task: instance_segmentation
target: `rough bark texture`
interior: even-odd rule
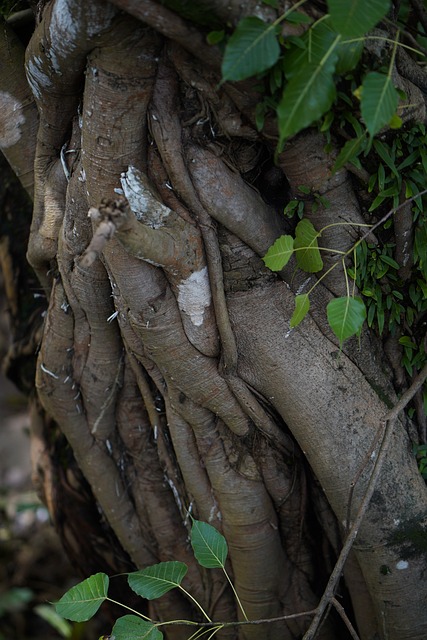
[[[251,83],[219,86],[219,50],[208,47],[199,29],[157,2],[54,0],[46,5],[27,48],[24,77],[23,47],[9,28],[2,33],[0,87],[4,108],[0,116],[0,143],[5,155],[35,204],[27,253],[48,301],[37,359],[33,402],[33,460],[36,481],[67,549],[83,573],[128,571],[165,560],[181,560],[190,566],[184,584],[215,620],[232,621],[242,616],[222,572],[204,570],[195,563],[188,541],[189,512],[219,529],[228,540],[230,573],[248,618],[257,620],[314,610],[369,480],[387,410],[396,400],[390,369],[377,338],[367,333],[341,348],[323,319],[326,300],[342,293],[342,280],[332,276],[315,289],[311,314],[296,330],[288,329],[296,291],[307,287],[306,276],[289,267],[278,277],[266,269],[261,259],[274,240],[293,226],[279,212],[301,183],[327,196],[331,208],[307,213],[323,226],[332,220],[364,221],[348,171],[331,176],[332,157],[325,156],[321,134],[310,130],[293,139],[274,164],[274,127],[270,122],[262,135],[253,127],[253,110],[259,96]],[[362,524],[340,590],[348,612],[362,639],[417,640],[427,633],[426,580],[427,493],[413,456],[407,420],[402,414],[372,500]],[[307,615],[262,625],[223,629],[216,637],[251,640],[290,640],[302,637],[311,621]],[[146,608],[155,619],[200,619],[200,612],[182,595],[171,592]],[[244,15],[274,16],[274,11],[257,3],[203,2],[219,22],[234,24]],[[325,245],[346,251],[355,240],[348,226],[324,236]],[[316,637],[327,639],[348,637],[341,621],[331,612]],[[183,640],[191,634],[185,627],[162,628],[168,640]]]

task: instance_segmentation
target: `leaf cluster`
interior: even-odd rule
[[[261,128],[266,110],[274,106],[277,113],[280,149],[287,139],[315,122],[330,109],[336,99],[338,78],[353,70],[358,65],[364,48],[365,36],[387,14],[390,5],[389,0],[327,0],[328,14],[314,23],[306,14],[295,9],[304,2],[298,2],[270,25],[256,17],[248,17],[241,20],[226,45],[222,65],[222,81],[239,81],[250,77],[268,74],[270,87],[273,99],[268,98],[259,106],[257,114],[257,124]],[[366,134],[371,138],[395,117],[399,96],[393,84],[391,74],[393,63],[393,55],[387,73],[372,71],[367,73],[359,90],[362,118],[366,128]],[[304,24],[306,30],[302,36],[282,36],[281,26],[283,22]],[[354,148],[361,145],[360,138],[348,142],[344,154],[354,153]]]
[[[63,618],[77,622],[87,621],[96,614],[103,602],[108,601],[118,604],[132,612],[117,619],[112,630],[112,637],[116,640],[160,640],[164,637],[159,627],[175,622],[157,622],[126,606],[113,600],[108,596],[109,578],[105,573],[97,573],[69,589],[55,605],[56,612]],[[187,564],[177,561],[166,561],[148,567],[142,570],[127,574],[128,584],[137,595],[148,600],[154,600],[177,588],[200,609],[212,632],[218,631],[224,624],[212,622],[199,603],[181,586],[188,570]],[[202,567],[209,569],[217,568],[222,569],[228,580],[246,620],[246,616],[225,568],[228,551],[226,540],[215,528],[206,523],[192,519],[190,540],[195,558]],[[174,621],[188,624],[197,628],[199,623],[191,621]],[[199,628],[190,638],[198,638],[201,634]]]
[[[274,271],[280,271],[286,266],[293,255],[295,255],[297,266],[306,273],[316,273],[322,270],[324,265],[321,255],[322,248],[318,244],[318,240],[321,236],[324,229],[318,232],[310,220],[303,218],[297,225],[295,231],[295,238],[289,235],[280,236],[269,249],[263,259],[267,267]],[[359,333],[366,318],[366,306],[358,296],[348,295],[333,299],[329,302],[326,309],[328,322],[332,330],[341,343],[345,340]],[[290,321],[290,329],[294,328],[300,324],[310,310],[310,301],[309,296],[314,287],[318,285],[320,281],[319,279],[308,293],[295,295],[295,308]],[[343,254],[342,265],[346,274],[346,267],[344,259],[347,254]]]

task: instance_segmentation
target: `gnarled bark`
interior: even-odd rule
[[[65,475],[51,470],[62,463],[54,450],[41,444],[48,436],[40,421],[64,435],[104,521],[92,528],[119,547],[118,561],[105,564],[123,571],[167,560],[181,560],[190,566],[184,584],[214,620],[232,621],[243,616],[223,575],[216,571],[205,571],[195,563],[188,545],[188,510],[219,529],[228,541],[230,573],[248,619],[267,619],[315,609],[342,542],[366,490],[378,450],[377,440],[390,405],[396,400],[386,363],[374,358],[381,346],[368,334],[341,349],[323,321],[325,301],[342,290],[342,280],[333,277],[317,286],[312,314],[296,330],[288,328],[296,294],[306,278],[287,268],[278,277],[267,270],[261,259],[274,240],[293,226],[270,204],[268,176],[274,153],[274,124],[261,135],[252,124],[257,92],[252,83],[219,87],[217,49],[204,68],[200,61],[211,51],[196,28],[155,1],[83,3],[79,0],[53,0],[46,7],[26,52],[26,69],[40,117],[34,161],[35,198],[28,256],[50,298],[36,369],[36,387],[40,406],[35,413],[34,454],[40,477],[48,465],[43,490],[59,530],[67,531],[54,515],[60,508],[49,487]],[[404,415],[395,427],[387,460],[360,528],[342,588],[361,638],[424,638],[427,627],[424,580],[427,494],[411,451]],[[345,222],[363,223],[363,216],[346,170],[332,177],[319,134],[311,130],[294,138],[279,157],[282,178],[294,193],[301,183],[326,196],[332,206],[316,215],[317,225],[326,226],[346,206]],[[222,639],[299,639],[309,627],[310,614],[258,626],[227,627],[217,634]],[[172,592],[147,607],[155,619],[201,619],[190,600]],[[324,234],[326,246],[346,251],[357,237],[352,227]],[[212,3],[218,19],[235,21],[242,15],[240,3]],[[346,632],[332,614],[319,631],[318,638],[344,638]],[[162,628],[169,640],[189,637],[185,627]],[[78,558],[78,531],[68,528],[68,550]],[[10,80],[0,74],[1,92]],[[12,146],[24,144],[21,136]]]

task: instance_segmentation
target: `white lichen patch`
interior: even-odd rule
[[[22,134],[21,127],[25,123],[25,118],[22,112],[22,105],[17,99],[7,92],[0,91],[0,102],[3,113],[2,121],[0,125],[0,146],[7,149],[17,143],[20,139]]]
[[[27,81],[36,99],[41,99],[42,95],[42,90],[52,86],[52,82],[48,74],[42,69],[43,65],[43,61],[38,56],[34,56],[27,62],[26,69]]]
[[[408,569],[409,565],[409,562],[405,560],[401,560],[396,563],[396,569],[399,570],[404,570]]]
[[[77,41],[82,32],[91,38],[102,32],[110,26],[113,18],[116,13],[116,9],[113,5],[106,3],[101,13],[98,6],[92,6],[91,2],[80,4],[73,1],[75,0],[56,0],[50,25],[49,33],[51,41],[50,57],[54,70],[60,73],[61,65],[69,53],[76,49],[77,45]]]
[[[146,179],[141,171],[130,165],[127,172],[121,174],[121,184],[125,195],[133,212],[138,220],[151,227],[157,229],[163,226],[170,213],[170,209],[159,202],[150,190],[146,185]]]
[[[189,277],[178,285],[178,305],[180,310],[188,315],[192,323],[196,326],[200,326],[203,324],[204,312],[211,302],[211,294],[207,266],[201,270],[193,273]]]

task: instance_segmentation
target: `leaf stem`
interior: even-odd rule
[[[396,40],[390,38],[378,36],[365,36],[367,37],[362,37],[345,40],[342,41],[342,44],[350,44],[356,42],[364,41],[368,39],[373,40],[378,40],[388,42],[392,44],[396,44]],[[425,53],[410,46],[397,41],[398,46],[407,49],[416,54],[426,57]]]
[[[210,618],[201,605],[195,598],[180,585],[177,585],[180,590],[189,598],[193,601],[196,606],[198,607],[205,617],[209,622],[212,622],[211,618]]]
[[[248,622],[248,619],[245,611],[239,597],[235,588],[224,566],[223,567],[223,571],[232,589],[240,609],[244,617],[246,622]]]
[[[136,615],[153,624],[156,624],[153,620],[141,613],[130,607],[126,605],[107,596],[105,599],[114,604],[121,606],[121,607],[130,611]]]

